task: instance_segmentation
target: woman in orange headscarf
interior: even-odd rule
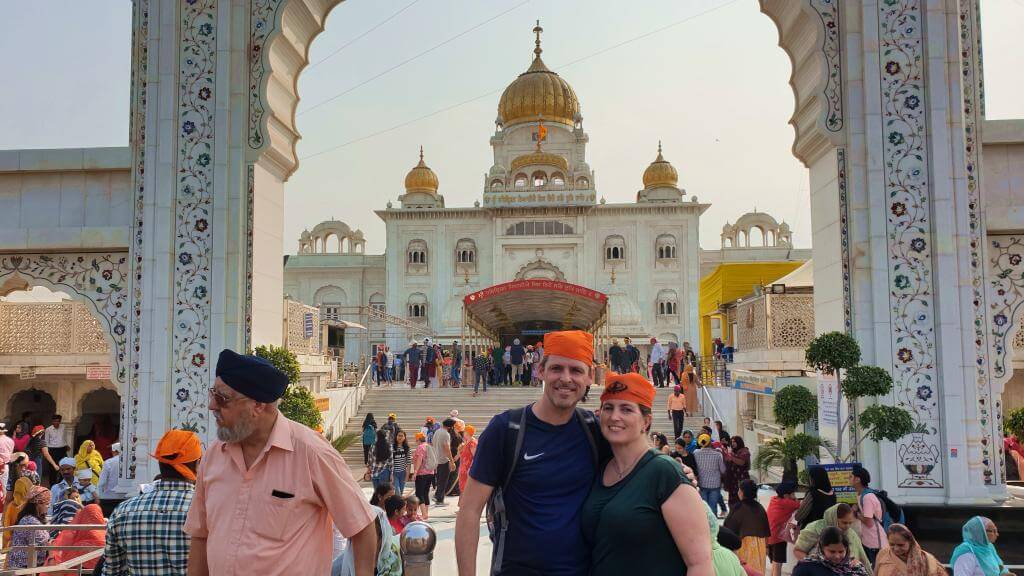
[[[102,548],[105,544],[105,529],[79,530],[65,530],[61,531],[51,544],[55,546],[84,546]],[[106,520],[103,516],[101,508],[96,504],[89,504],[77,512],[70,525],[106,525]],[[51,554],[47,564],[53,566],[83,555],[90,551],[86,549],[72,549],[68,550],[54,550]],[[94,569],[99,559],[93,559],[82,564],[83,568]],[[76,570],[72,572],[61,572],[69,575],[78,573]]]
[[[464,431],[464,441],[460,449],[460,461],[458,473],[458,479],[460,494],[464,492],[470,470],[474,459],[477,446],[477,439],[475,436],[475,427],[471,425],[466,425]]]

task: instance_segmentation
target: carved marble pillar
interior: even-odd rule
[[[762,0],[762,8],[780,27],[780,44],[793,59],[795,155],[810,168],[817,332],[846,329],[863,345],[864,361],[890,369],[896,385],[889,402],[909,409],[919,430],[896,443],[866,444],[858,455],[876,474],[882,486],[906,501],[985,502],[1002,493],[998,446],[998,395],[989,374],[983,212],[978,169],[982,102],[977,6],[974,0],[880,0],[874,1],[808,0],[798,3]]]

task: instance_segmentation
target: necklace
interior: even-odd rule
[[[646,450],[634,459],[632,463],[624,470],[619,466],[617,458],[613,458],[612,463],[614,464],[616,472],[619,475],[617,480],[621,480],[625,475],[633,469],[642,457],[646,454]]]

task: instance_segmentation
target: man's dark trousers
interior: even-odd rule
[[[434,499],[438,503],[444,503],[445,493],[448,487],[449,481],[449,477],[451,473],[451,466],[450,462],[445,462],[438,465],[436,469],[436,487]]]
[[[680,438],[685,424],[685,411],[681,410],[671,410],[671,416],[674,432],[674,438]]]

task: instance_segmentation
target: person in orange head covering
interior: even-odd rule
[[[678,462],[650,446],[648,436],[652,422],[652,409],[656,394],[655,386],[638,373],[619,374],[612,372],[606,375],[604,391],[601,396],[600,421],[601,434],[610,446],[613,457],[598,469],[596,479],[581,509],[581,523],[584,541],[591,554],[590,574],[659,573],[713,574],[710,527],[698,492]],[[635,553],[642,548],[645,554]]]
[[[164,433],[151,457],[159,462],[160,478],[152,490],[124,501],[111,514],[107,523],[105,538],[104,572],[108,574],[130,574],[143,566],[151,573],[180,574],[185,572],[190,552],[190,538],[182,529],[194,497],[197,467],[203,455],[199,438],[194,432],[172,429]],[[158,547],[153,546],[152,542],[160,542]]]
[[[594,414],[576,406],[593,380],[593,335],[577,330],[546,333],[539,374],[543,384],[540,397],[534,404],[497,414],[480,436],[459,506],[455,533],[457,562],[460,567],[476,566],[480,519],[485,504],[496,489],[508,513],[495,516],[498,525],[506,527],[492,551],[502,550],[501,557],[491,557],[495,571],[508,570],[541,574],[569,573],[586,564],[588,553],[580,538],[579,509],[593,481],[598,461],[600,436]],[[521,435],[520,452],[511,455],[505,447],[512,433]],[[545,518],[540,528],[528,522],[528,518]],[[508,476],[508,466],[515,466]]]
[[[458,479],[460,494],[464,493],[465,488],[474,457],[477,449],[478,441],[475,435],[475,427],[472,425],[465,425],[464,430],[464,441],[460,449]]]

